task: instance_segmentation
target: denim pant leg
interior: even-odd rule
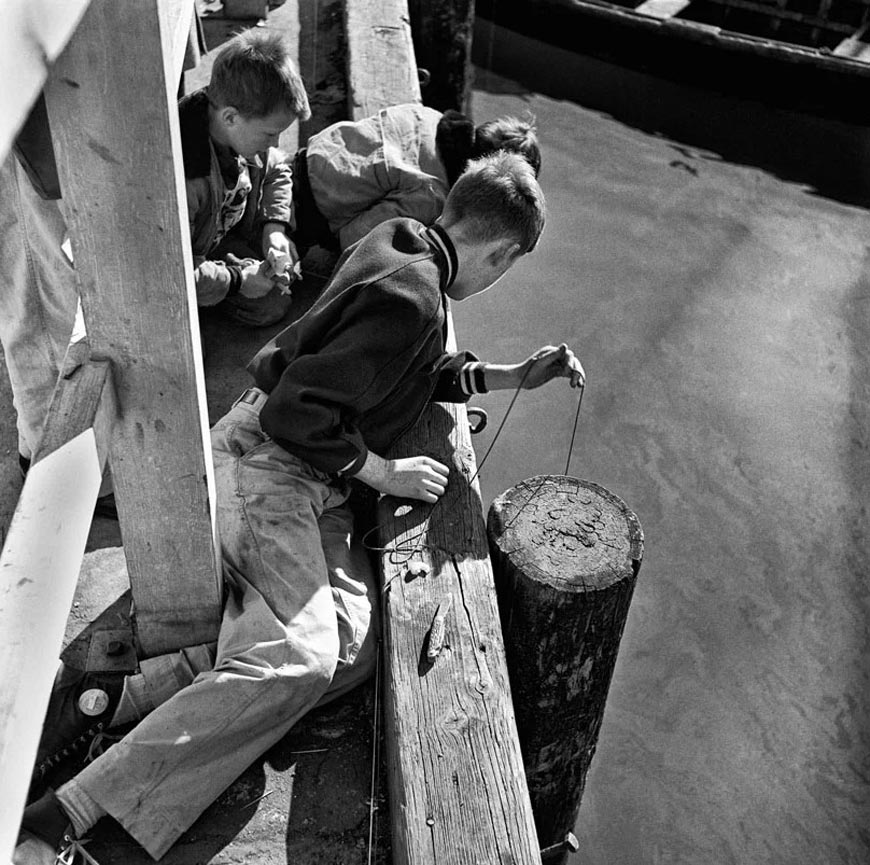
[[[342,505],[347,493],[261,436],[257,415],[240,404],[215,426],[213,437],[218,512],[228,589],[214,669],[203,673],[141,721],[134,730],[77,776],[78,783],[154,857],[159,859],[220,793],[321,699],[333,679],[339,652],[336,609],[322,549],[318,520],[324,510]]]
[[[53,391],[73,328],[78,299],[73,267],[61,249],[66,233],[66,227],[58,202],[41,199],[15,157],[10,153],[0,164],[0,334],[17,414],[20,453],[29,458],[39,442]]]

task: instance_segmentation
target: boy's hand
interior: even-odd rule
[[[427,456],[420,456],[391,460],[386,460],[370,452],[365,463],[356,475],[358,479],[382,493],[435,503],[445,491],[449,473],[448,467]]]
[[[517,371],[524,389],[534,389],[557,377],[564,377],[569,378],[572,387],[585,386],[585,371],[573,352],[563,343],[557,347],[551,346],[545,346],[537,351],[519,366]]]
[[[290,294],[290,284],[301,277],[301,265],[299,261],[293,259],[290,253],[278,253],[274,247],[268,250],[266,260],[267,274],[281,290],[285,294]]]
[[[241,285],[238,293],[246,298],[253,299],[263,297],[273,289],[275,283],[267,274],[267,266],[265,262],[259,262],[254,259],[240,259],[231,254],[227,254],[226,259],[228,264],[241,267]]]
[[[287,235],[285,226],[280,223],[265,223],[262,234],[262,245],[265,259],[269,264],[270,269],[269,274],[283,290],[289,293],[289,285],[295,280],[301,277],[301,263],[297,248]]]

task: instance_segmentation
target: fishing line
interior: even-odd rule
[[[585,382],[582,382],[579,387],[580,391],[575,415],[572,433],[566,462],[566,466],[563,474],[567,476],[569,473],[570,464],[572,456],[579,419],[583,396],[585,389]]]
[[[419,552],[426,550],[435,551],[437,547],[424,543],[413,542],[426,536],[427,530],[425,526],[407,538],[399,545],[375,546],[368,543],[369,536],[385,527],[386,523],[379,523],[367,530],[360,539],[362,544],[368,551],[387,553],[391,564],[400,566],[406,564]],[[530,364],[524,372],[501,421],[488,447],[468,483],[474,483],[500,436],[530,372],[534,364]],[[585,383],[581,383],[578,401],[567,458],[565,474],[567,474],[573,452]],[[536,495],[539,485],[510,522],[515,520]],[[432,506],[429,517],[444,499],[441,497]],[[383,590],[384,594],[388,589],[397,575],[387,581]],[[396,555],[402,555],[405,557],[397,560]]]

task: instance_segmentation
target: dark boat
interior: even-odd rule
[[[551,45],[682,82],[767,102],[781,107],[870,126],[870,0],[619,0],[477,0],[476,11],[478,18]]]

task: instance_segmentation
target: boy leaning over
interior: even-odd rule
[[[280,134],[296,120],[308,120],[310,112],[306,90],[279,34],[262,30],[248,30],[229,40],[216,57],[209,85],[179,100],[179,114],[197,297],[200,306],[221,305],[229,315],[247,325],[262,326],[280,320],[289,308],[288,276],[280,280],[268,262],[270,249],[277,256],[289,256],[291,267],[299,258],[288,236],[295,226],[292,199],[292,170],[286,155],[277,147]]]
[[[48,862],[65,835],[79,836],[109,812],[157,860],[250,763],[285,735],[295,722],[326,695],[348,688],[371,670],[373,654],[363,651],[370,609],[365,587],[346,556],[346,567],[328,568],[326,562],[340,557],[329,545],[347,549],[352,520],[346,500],[351,477],[381,492],[436,503],[450,481],[448,468],[427,455],[392,460],[383,456],[399,435],[414,423],[430,400],[465,400],[474,392],[497,388],[536,387],[560,375],[578,386],[585,379],[581,365],[566,345],[545,347],[520,364],[481,364],[470,353],[446,354],[447,299],[461,300],[486,290],[536,244],[544,223],[544,200],[530,165],[516,154],[501,153],[472,162],[450,192],[443,215],[432,228],[408,218],[389,219],[343,255],[332,278],[309,312],[266,345],[249,365],[255,384],[212,429],[219,520],[227,595],[214,665],[155,709],[118,743],[59,788],[28,806],[15,864]],[[341,525],[341,531],[324,532],[323,525]]]

